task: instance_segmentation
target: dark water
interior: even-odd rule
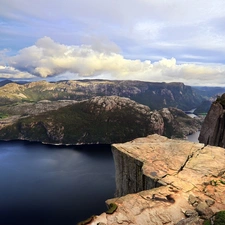
[[[105,200],[113,197],[115,190],[115,184],[114,165],[110,146],[101,146],[65,147],[49,146],[36,143],[18,142],[0,142],[0,225],[74,225],[78,222],[85,219],[93,214],[99,214],[106,210]]]

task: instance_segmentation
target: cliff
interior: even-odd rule
[[[147,106],[138,103],[129,99],[116,96],[98,96],[85,101],[52,101],[41,101],[37,103],[31,103],[17,104],[9,106],[0,107],[0,112],[11,114],[15,113],[15,115],[0,119],[0,140],[13,140],[17,139],[42,142],[53,144],[82,144],[101,143],[108,144],[128,141],[138,137],[141,137],[156,133],[170,137],[184,138],[188,134],[198,130],[200,126],[201,122],[189,117],[182,111],[174,108],[165,108],[160,111],[152,110]]]
[[[216,213],[225,209],[225,167],[224,163],[225,157],[223,148],[208,146],[202,144],[179,140],[173,140],[157,135],[151,135],[144,138],[139,138],[123,144],[113,144],[112,147],[115,163],[116,173],[116,192],[117,198],[107,200],[107,205],[115,206],[113,212],[103,214],[93,217],[91,222],[86,224],[98,225],[100,224],[115,225],[120,224],[159,225],[167,224],[174,225],[186,225],[203,224],[203,221],[209,219]]]
[[[208,145],[219,146],[225,148],[225,135],[224,131],[225,121],[225,94],[224,94],[220,97],[218,97],[216,101],[212,103],[212,104],[209,111],[206,116],[201,129],[199,138],[199,142],[206,144],[204,145]]]

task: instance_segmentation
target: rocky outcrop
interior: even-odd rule
[[[18,121],[9,126],[3,127],[0,131],[0,140],[12,140],[19,139],[33,141],[38,141],[53,144],[95,144],[99,143],[106,144],[116,143],[131,140],[137,137],[142,137],[154,133],[163,134],[164,126],[163,120],[160,114],[156,111],[151,111],[149,107],[137,103],[127,98],[123,98],[116,96],[110,96],[106,97],[96,97],[86,101],[79,102],[60,108],[57,110],[44,112],[37,115],[33,115],[19,119]]]
[[[90,224],[96,225],[100,222],[107,225],[125,224],[154,225],[156,224],[161,225],[165,224],[176,225],[181,225],[186,224],[195,225],[203,224],[203,221],[209,219],[217,212],[225,209],[225,167],[224,162],[225,158],[224,149],[219,147],[205,146],[202,144],[179,140],[173,140],[157,135],[152,135],[145,138],[139,138],[123,144],[113,144],[112,149],[115,161],[116,177],[117,198],[107,200],[107,204],[113,203],[118,206],[115,211],[111,214],[104,213],[94,218]]]
[[[219,146],[225,148],[225,131],[224,133],[225,127],[225,94],[224,94],[220,97],[218,97],[216,101],[212,103],[211,107],[204,121],[201,129],[199,138],[199,142],[206,144],[204,145],[208,145]]]
[[[200,125],[200,121],[190,118],[183,111],[173,108],[165,108],[160,111],[152,110],[147,106],[138,103],[127,98],[115,96],[98,96],[88,100],[78,102],[70,100],[53,101],[45,100],[34,103],[14,104],[16,105],[0,107],[0,112],[7,114],[15,113],[18,116],[10,116],[0,120],[0,139],[5,140],[18,139],[43,142],[54,144],[80,144],[101,143],[108,144],[128,141],[138,137],[141,137],[156,133],[162,135],[172,138],[184,138],[189,134],[199,129]]]
[[[164,130],[163,135],[170,138],[185,138],[186,136],[196,132],[200,130],[202,122],[199,117],[195,118],[192,119],[181,110],[176,108],[170,108],[172,107],[168,108],[164,108],[160,110],[159,111],[159,112],[163,118],[164,124]]]

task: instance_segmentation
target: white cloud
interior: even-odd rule
[[[19,54],[8,58],[9,67],[5,68],[3,65],[0,69],[0,73],[2,77],[9,77],[9,75],[19,77],[31,77],[35,76],[44,78],[57,76],[61,77],[65,77],[65,74],[70,74],[70,79],[74,79],[86,77],[90,78],[125,79],[161,82],[174,82],[178,81],[193,85],[194,84],[208,85],[225,84],[224,78],[225,74],[225,66],[217,64],[205,65],[197,65],[193,63],[189,64],[178,64],[175,58],[168,59],[164,58],[153,63],[148,60],[142,61],[138,59],[134,60],[124,58],[121,54],[111,51],[106,46],[106,51],[103,44],[99,49],[93,48],[89,45],[73,46],[66,45],[55,42],[50,37],[45,37],[38,40],[35,45],[20,50]]]
[[[22,72],[12,67],[1,66],[0,64],[0,78],[11,79],[30,79],[35,77],[27,72]]]
[[[200,53],[202,49],[211,51],[209,55],[213,62],[218,61],[218,52],[224,55],[225,51],[224,18],[225,13],[224,0],[216,0],[212,1],[198,0],[121,0],[108,1],[102,0],[67,0],[63,1],[47,0],[32,1],[28,0],[12,0],[1,2],[0,13],[2,20],[0,35],[0,46],[8,48],[16,45],[24,47],[27,43],[31,43],[43,36],[49,36],[55,40],[64,43],[69,46],[79,46],[79,48],[91,48],[94,52],[98,51],[109,55],[110,52],[116,53],[121,52],[125,57],[134,59],[137,55],[140,60],[148,59],[153,60],[157,59],[161,56],[167,58],[175,57],[179,63],[186,60],[181,55],[197,55],[193,61],[201,61],[201,58],[205,56],[205,52]],[[48,74],[51,72],[43,65],[37,68],[36,74]],[[51,51],[49,48],[44,51]],[[39,47],[38,42],[35,47]],[[60,72],[55,71],[53,74]],[[73,51],[71,47],[69,51]]]

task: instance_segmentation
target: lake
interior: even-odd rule
[[[115,171],[110,145],[76,146],[65,147],[59,146],[50,146],[37,143],[31,143],[23,141],[14,141],[10,142],[0,142],[0,225],[74,225],[78,222],[94,214],[99,214],[106,210],[105,200],[113,197],[115,190]]]
[[[110,145],[72,146],[51,146],[23,141],[0,142],[0,225],[75,225],[80,221],[85,219],[94,214],[100,214],[106,210],[105,200],[114,197],[115,187],[115,170]],[[197,142],[199,132],[188,137],[189,141]]]

